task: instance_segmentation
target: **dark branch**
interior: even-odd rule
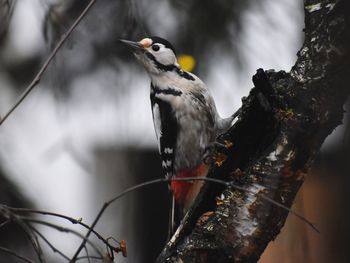
[[[68,261],[69,261],[69,257],[67,256],[53,245],[42,233],[35,228],[31,226],[30,227],[34,233],[35,232],[49,247],[53,250],[53,252],[57,253],[62,256],[62,257]]]
[[[35,262],[30,259],[26,257],[20,255],[16,252],[12,250],[2,247],[0,247],[0,251],[4,252],[13,256],[19,259],[24,262],[30,263],[34,263]]]
[[[60,226],[52,223],[40,220],[29,218],[22,218],[22,220],[26,221],[26,222],[38,224],[46,226],[54,229],[58,231],[66,233],[70,233],[82,239],[84,239],[84,235],[72,229],[65,227]],[[84,248],[86,244],[86,243],[90,245],[101,257],[103,256],[102,252],[97,248],[95,244],[89,240],[85,240],[87,241],[84,244]]]
[[[305,0],[305,42],[298,54],[298,59],[290,73],[273,71],[265,72],[260,69],[253,78],[254,86],[247,98],[243,99],[243,104],[239,119],[229,131],[219,139],[232,142],[233,147],[224,152],[225,160],[222,165],[212,167],[208,176],[232,182],[250,191],[239,191],[231,186],[226,188],[216,185],[206,183],[178,230],[157,259],[157,263],[197,263],[256,262],[270,241],[276,237],[283,226],[288,215],[286,210],[273,205],[261,196],[265,196],[290,208],[295,197],[324,140],[342,120],[343,114],[342,106],[350,92],[349,85],[345,82],[350,72],[349,57],[350,45],[349,36],[350,30],[348,21],[349,5],[346,0],[316,2],[309,0]]]
[[[37,256],[40,263],[44,263],[46,262],[39,242],[36,236],[32,231],[28,225],[26,224],[19,218],[15,215],[12,215],[12,220],[20,226],[30,242],[31,245]]]
[[[56,213],[32,209],[22,208],[16,208],[0,205],[1,209],[7,209],[13,212],[19,214],[17,213],[23,214],[21,213],[38,214],[45,215],[60,218],[67,220],[73,224],[77,224],[83,227],[88,230],[90,230],[90,226],[89,226],[82,221],[83,220],[73,218],[68,216]],[[118,248],[116,248],[108,243],[108,240],[102,237],[99,233],[92,229],[91,228],[91,232],[109,248],[115,252],[119,252]]]
[[[151,185],[162,183],[168,183],[172,180],[177,181],[205,181],[208,183],[214,183],[226,188],[229,187],[237,190],[243,192],[252,194],[256,193],[250,190],[243,187],[237,185],[232,182],[228,182],[218,179],[214,178],[198,177],[189,177],[185,178],[176,178],[170,179],[162,178],[149,181],[133,186],[125,190],[115,197],[103,204],[103,205],[92,224],[89,228],[89,230],[85,237],[80,246],[71,260],[71,262],[74,262],[83,248],[85,247],[85,244],[88,240],[90,234],[94,232],[94,229],[103,214],[108,207],[117,200],[123,197],[129,193]],[[290,212],[305,222],[316,231],[319,232],[317,228],[309,221],[301,215],[280,203],[262,194],[259,194],[259,197],[271,204]]]

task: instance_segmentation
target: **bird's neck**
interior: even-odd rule
[[[174,70],[175,71],[163,71],[155,74],[153,73],[149,73],[150,78],[153,85],[159,87],[168,87],[174,85],[180,81],[181,81],[182,77]]]
[[[160,70],[156,72],[152,72],[148,71],[148,73],[151,79],[152,84],[159,87],[172,85],[176,85],[180,83],[185,84],[183,83],[190,84],[187,82],[193,83],[199,80],[198,79],[195,75],[194,75],[185,71],[184,71],[177,65],[173,65],[172,70]]]

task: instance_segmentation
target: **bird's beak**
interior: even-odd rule
[[[126,45],[128,47],[133,50],[144,50],[144,48],[142,44],[138,42],[135,42],[127,40],[120,39],[119,41]]]

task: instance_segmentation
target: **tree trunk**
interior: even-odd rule
[[[219,139],[233,144],[224,152],[218,153],[222,163],[218,161],[212,166],[208,176],[227,181],[246,190],[239,190],[232,185],[227,187],[210,182],[206,182],[194,204],[184,219],[178,230],[157,259],[157,263],[196,263],[257,262],[270,241],[276,238],[284,224],[288,215],[288,211],[269,201],[267,197],[285,206],[290,207],[325,138],[341,123],[343,115],[343,105],[350,92],[350,87],[346,80],[350,72],[349,45],[349,4],[347,0],[317,2],[312,0],[305,0],[305,42],[299,52],[296,63],[290,72],[264,71],[260,68],[253,77],[254,87],[247,98],[242,99],[243,103],[238,120],[228,132]]]

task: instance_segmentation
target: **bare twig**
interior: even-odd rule
[[[6,220],[0,224],[0,228],[1,228],[9,223],[11,221],[8,219]]]
[[[22,208],[15,208],[2,205],[0,205],[0,206],[13,212],[20,213],[29,213],[38,214],[56,217],[70,221],[73,224],[77,224],[87,229],[88,230],[90,230],[90,226],[89,226],[81,221],[83,220],[73,218],[68,216],[56,213],[32,209]],[[103,238],[99,233],[92,229],[92,233],[100,240],[110,249],[115,252],[119,252],[118,248],[116,248],[110,244],[109,245],[108,239]]]
[[[35,232],[49,247],[53,250],[53,252],[57,253],[62,256],[62,257],[68,261],[69,261],[69,257],[67,256],[53,245],[52,244],[43,234],[34,227],[32,226],[29,227],[33,230],[31,231]]]
[[[40,220],[29,218],[22,218],[22,220],[27,221],[25,222],[40,224],[45,226],[50,227],[57,230],[58,231],[66,233],[70,233],[84,240],[85,241],[85,236],[80,233],[72,229],[64,227],[48,222]],[[86,240],[85,244],[84,242],[84,247],[87,242],[99,255],[99,256],[103,257],[103,253],[96,247],[94,243],[89,240]]]
[[[3,247],[0,247],[0,251],[4,252],[13,256],[25,262],[30,263],[35,263],[35,262],[28,258],[20,255],[14,251],[11,250]]]
[[[35,235],[35,234],[32,230],[28,224],[27,226],[28,232],[29,230],[32,237],[35,241],[36,246],[38,251],[38,257],[40,262],[42,263],[46,263],[46,260],[40,243],[37,235]]]
[[[90,235],[103,214],[106,209],[114,202],[120,198],[131,192],[150,185],[168,182],[173,181],[206,181],[220,184],[226,186],[230,186],[236,189],[241,191],[250,193],[255,194],[255,192],[249,190],[242,187],[236,185],[231,182],[227,182],[219,179],[204,177],[190,177],[186,178],[177,178],[169,179],[163,178],[152,180],[142,183],[136,185],[129,188],[125,190],[115,197],[103,204],[102,208],[97,215],[85,237],[80,245],[77,250],[70,262],[73,263],[77,258],[79,254],[84,247],[86,242],[87,242]],[[264,195],[258,195],[263,199],[279,207],[288,211],[299,218],[310,226],[314,230],[319,233],[319,231],[314,224],[301,215],[289,208]]]
[[[77,261],[85,259],[90,259],[103,260],[104,258],[103,257],[95,256],[83,256],[79,257],[75,260]]]
[[[34,235],[32,231],[29,227],[20,217],[15,214],[10,212],[9,210],[4,207],[6,206],[0,206],[0,209],[1,215],[7,219],[3,224],[12,221],[18,224],[21,228],[27,237],[35,252],[38,258],[41,263],[44,263],[45,261],[42,250],[36,236]]]
[[[99,212],[91,226],[88,226],[79,219],[77,219],[56,213],[32,209],[20,208],[14,208],[3,205],[0,204],[0,211],[3,216],[10,221],[12,220],[19,224],[25,231],[29,237],[35,250],[38,255],[40,260],[43,262],[40,245],[37,239],[38,235],[44,242],[48,244],[53,251],[59,253],[62,257],[71,262],[74,262],[83,257],[77,257],[83,248],[87,249],[86,244],[91,245],[97,252],[100,258],[104,257],[97,247],[88,239],[92,232],[97,237],[104,243],[105,243],[110,252],[120,252],[120,247],[115,247],[109,243],[109,239],[105,239],[97,232],[94,229],[104,212],[112,203],[131,192],[150,185],[161,183],[167,183],[172,180],[179,181],[194,181],[198,180],[211,182],[235,188],[237,190],[254,194],[254,192],[243,187],[235,185],[233,182],[229,182],[218,179],[203,177],[191,177],[189,178],[180,178],[168,179],[162,178],[149,181],[130,187],[105,203]],[[33,227],[32,227],[30,223],[34,223],[44,225],[55,229],[62,232],[71,233],[81,238],[82,242],[72,259],[71,259],[56,248],[37,230]],[[65,219],[73,224],[77,224],[87,229],[88,231],[85,236],[71,229],[67,228],[48,222],[19,215],[23,213],[31,213],[45,215]],[[272,204],[288,211],[302,220],[318,232],[315,226],[305,218],[282,204],[264,195],[259,195],[262,199],[266,200]],[[86,256],[89,258],[95,258],[88,255]],[[33,238],[34,235],[36,239]]]
[[[39,242],[37,238],[33,233],[31,229],[29,228],[28,224],[24,224],[26,223],[20,218],[16,216],[12,216],[13,219],[14,217],[14,220],[22,229],[26,235],[30,242],[38,258],[41,263],[45,263],[46,262],[43,256],[43,253]]]
[[[42,77],[46,70],[49,65],[60,49],[69,37],[73,31],[76,27],[86,15],[92,6],[95,4],[96,0],[91,0],[89,3],[82,12],[72,25],[67,32],[62,35],[60,40],[55,47],[35,77],[16,102],[4,116],[0,121],[0,127],[5,121],[12,113],[22,102],[39,82],[40,82]]]
[[[86,256],[88,260],[88,263],[91,263],[88,250],[86,246],[85,245],[84,251],[85,249]]]
[[[63,215],[56,213],[54,213],[32,209],[20,208],[14,208],[3,205],[0,204],[0,214],[5,217],[6,221],[3,222],[3,224],[13,221],[19,225],[24,231],[28,237],[40,261],[44,263],[45,262],[38,238],[40,238],[56,253],[63,257],[65,260],[70,261],[70,258],[52,244],[40,231],[35,228],[32,224],[38,224],[46,226],[54,229],[58,231],[72,234],[82,239],[86,238],[84,235],[72,229],[60,226],[56,224],[22,215],[20,214],[38,214],[51,216],[64,219],[74,224],[80,225],[89,230],[90,227],[79,220]],[[77,260],[86,259],[103,259],[104,255],[94,243],[87,239],[85,243],[90,245],[98,254],[98,256],[90,256],[86,245],[84,245],[84,250],[85,248],[87,254],[83,257],[79,257]],[[92,229],[92,233],[102,241],[107,247],[108,251],[120,252],[120,247],[115,247],[109,243],[109,239],[103,238],[100,234],[93,230]],[[118,243],[120,243],[117,240],[113,239]]]

